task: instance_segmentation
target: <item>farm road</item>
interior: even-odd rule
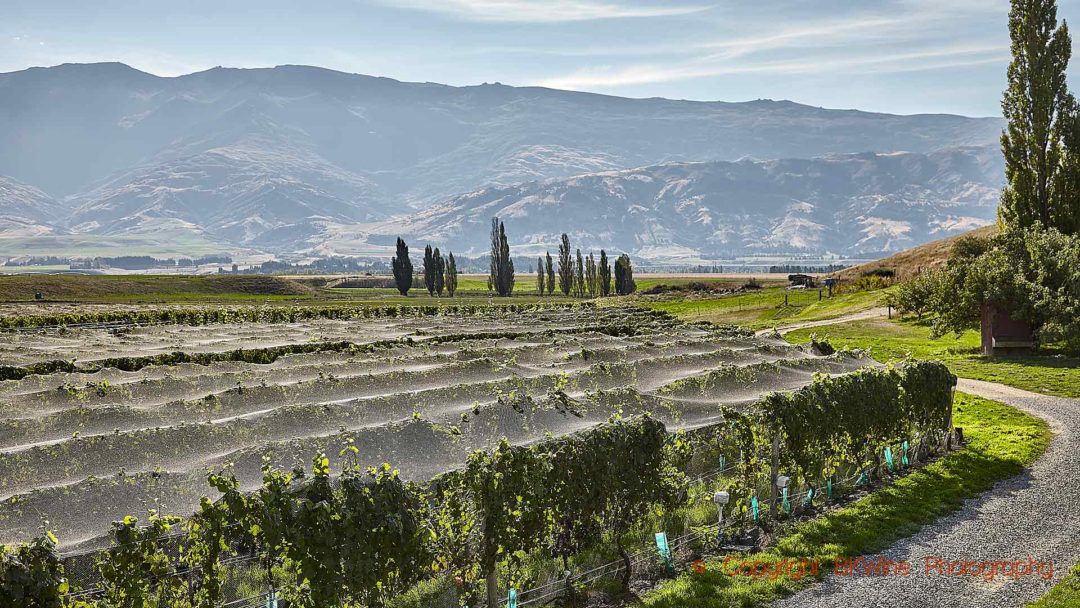
[[[888,309],[883,307],[879,307],[831,319],[824,319],[812,321],[808,321],[759,330],[754,334],[760,336],[770,335],[775,332],[782,335],[792,331],[809,328],[838,324],[849,322],[883,317],[888,314]]]
[[[1001,608],[1026,605],[1042,596],[1080,560],[1080,476],[1076,469],[1076,455],[1080,453],[1080,400],[1047,396],[993,383],[960,378],[958,390],[1011,405],[1048,421],[1055,436],[1045,454],[1027,472],[999,483],[991,490],[966,502],[962,510],[941,519],[876,556],[911,563],[912,576],[856,577],[830,575],[821,583],[773,604],[775,608],[810,608],[844,606],[882,607]],[[1019,577],[994,576],[993,580],[971,576],[940,575],[934,567],[927,573],[927,558],[950,560],[1046,562],[1052,563],[1052,580],[1035,575]],[[835,319],[795,324],[775,329],[781,334],[799,329],[885,316],[886,309],[874,309]]]

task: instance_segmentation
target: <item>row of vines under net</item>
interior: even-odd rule
[[[521,447],[502,442],[494,450],[473,452],[463,467],[420,485],[403,480],[388,465],[363,471],[355,462],[358,446],[344,445],[342,472],[333,476],[326,455],[315,456],[312,466],[285,471],[266,466],[262,486],[246,493],[232,476],[216,474],[208,478],[219,499],[203,499],[200,510],[184,519],[152,513],[144,522],[132,517],[114,523],[110,548],[76,555],[59,555],[51,533],[27,544],[3,549],[0,559],[0,605],[33,607],[190,608],[484,605],[542,605],[565,597],[605,576],[625,588],[634,569],[654,560],[657,552],[640,549],[656,521],[676,522],[695,502],[712,504],[713,491],[724,490],[731,499],[712,513],[749,527],[766,526],[827,501],[848,482],[911,464],[944,447],[950,432],[955,377],[942,364],[912,361],[895,368],[870,368],[839,376],[820,376],[802,390],[767,395],[745,413],[725,412],[706,428],[672,434],[650,416],[620,419],[577,433]],[[724,526],[673,528],[670,550],[716,534]]]
[[[306,304],[300,305],[168,307],[69,313],[14,315],[0,318],[0,330],[24,330],[46,328],[104,328],[127,325],[181,325],[198,326],[216,324],[249,323],[294,323],[321,319],[342,320],[373,318],[426,317],[444,315],[490,314],[494,311],[509,313],[528,313],[540,310],[565,309],[595,305],[591,303],[576,302],[572,303],[559,302],[555,303],[505,304],[442,304],[438,305]]]

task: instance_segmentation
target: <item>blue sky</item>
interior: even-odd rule
[[[121,61],[158,75],[177,75],[221,65],[239,67],[305,64],[413,81],[428,81],[459,85],[495,82],[517,85],[540,85],[629,96],[737,101],[760,98],[789,99],[813,105],[903,113],[942,112],[997,116],[1008,56],[1007,0],[309,0],[4,0],[0,5],[0,72],[67,62]],[[1061,0],[1060,17],[1075,21],[1080,17],[1080,0]]]

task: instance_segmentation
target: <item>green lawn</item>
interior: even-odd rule
[[[1039,600],[1029,605],[1029,608],[1080,608],[1080,564],[1077,564],[1071,571],[1070,575],[1057,584],[1054,588]]]
[[[969,443],[964,450],[952,453],[837,511],[782,532],[777,546],[747,559],[777,567],[803,560],[820,565],[822,574],[832,570],[836,558],[871,554],[917,532],[920,528],[961,507],[964,501],[987,490],[998,481],[1018,474],[1047,448],[1051,434],[1046,422],[1003,404],[958,392],[954,420],[956,425],[964,427]],[[645,596],[643,603],[650,608],[718,608],[760,606],[809,584],[813,579],[788,572],[775,578],[734,576],[723,571],[723,557],[708,559],[705,574],[685,573]]]
[[[860,291],[840,294],[830,298],[825,291],[820,298],[818,290],[788,290],[782,286],[742,294],[704,299],[641,300],[639,304],[674,314],[686,320],[695,321],[703,320],[721,324],[736,324],[752,329],[760,329],[791,323],[835,318],[883,305],[888,290]]]
[[[1080,398],[1080,359],[1051,353],[1040,355],[988,358],[979,354],[979,334],[971,330],[958,337],[950,335],[937,339],[930,339],[930,329],[926,324],[911,320],[891,321],[881,319],[853,322],[790,332],[785,336],[791,342],[804,343],[809,341],[811,334],[826,338],[834,347],[868,348],[877,360],[884,362],[900,360],[909,355],[922,359],[937,359],[946,363],[954,373],[962,377],[999,383],[1034,392],[1065,397]]]

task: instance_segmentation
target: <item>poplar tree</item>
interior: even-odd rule
[[[497,294],[504,297],[511,296],[514,284],[514,269],[509,247],[505,232],[505,225],[496,218],[492,219],[491,244],[491,258],[489,278],[489,285],[493,286]]]
[[[601,249],[598,271],[598,276],[600,296],[605,297],[609,296],[611,292],[611,269],[608,258],[605,251]]]
[[[543,258],[538,258],[536,269],[537,275],[537,288],[539,296],[543,296],[545,292],[545,281],[544,262]]]
[[[403,239],[398,237],[396,247],[396,254],[392,261],[392,267],[395,284],[401,295],[406,296],[409,290],[412,286],[413,278],[413,266],[409,257],[409,252],[408,247]]]
[[[455,258],[452,252],[450,252],[446,262],[445,271],[445,278],[444,280],[446,289],[450,297],[454,297],[457,290],[458,282],[458,275]]]
[[[434,289],[437,295],[441,297],[445,287],[445,262],[438,248],[435,248],[433,254],[434,269],[433,274]]]
[[[593,255],[591,251],[586,260],[586,266],[585,270],[586,280],[586,288],[590,297],[596,297],[598,290],[598,276],[596,263]]]
[[[1064,168],[1080,165],[1076,157],[1080,152],[1080,148],[1066,150],[1063,142],[1067,133],[1070,144],[1080,144],[1080,139],[1071,133],[1077,120],[1076,101],[1067,89],[1066,72],[1071,56],[1071,39],[1066,25],[1057,23],[1057,0],[1013,0],[1009,17],[1012,57],[1007,73],[1008,83],[1002,102],[1003,114],[1008,123],[1001,137],[1001,143],[1006,163],[1007,184],[1002,195],[998,214],[1004,223],[1025,228],[1038,221],[1045,227],[1057,227],[1069,233],[1074,230],[1080,192],[1068,186],[1078,183]]]
[[[425,286],[430,295],[434,297],[435,289],[435,273],[436,267],[434,259],[434,253],[431,246],[427,245],[425,249],[423,268]]]
[[[622,254],[616,261],[614,270],[615,274],[615,289],[617,295],[628,295],[633,293],[636,289],[636,284],[633,278],[632,265],[628,254]]]
[[[574,289],[576,297],[584,297],[585,293],[585,283],[583,257],[580,249],[576,249],[576,270],[574,280]]]
[[[553,260],[549,252],[546,252],[545,257],[545,267],[547,278],[546,285],[547,293],[549,296],[553,294],[555,287],[555,272],[553,266]]]
[[[563,292],[564,296],[569,296],[573,286],[574,271],[573,271],[570,245],[568,235],[563,233],[560,241],[558,268],[560,290]]]

